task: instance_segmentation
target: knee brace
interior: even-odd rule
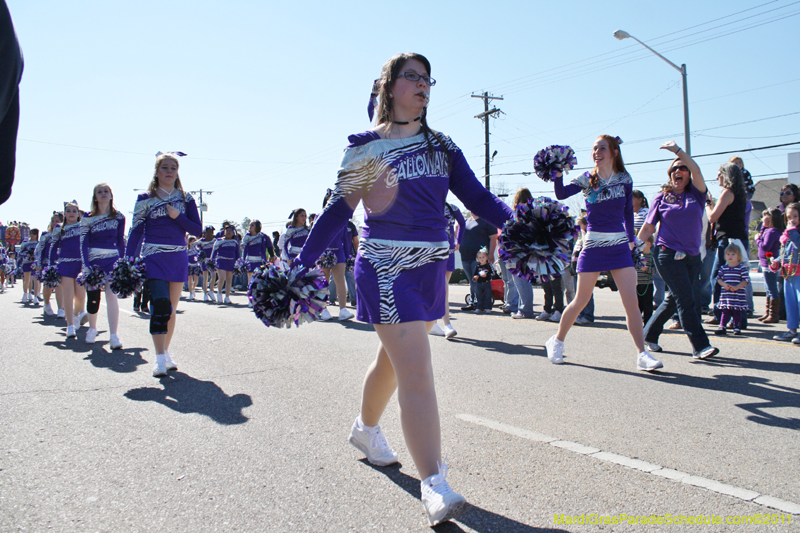
[[[168,325],[172,312],[172,306],[170,300],[166,298],[158,298],[153,301],[151,305],[150,332],[152,334],[166,334],[168,330]]]
[[[87,291],[87,312],[90,314],[95,314],[98,312],[101,298],[101,293],[100,289],[95,291]]]

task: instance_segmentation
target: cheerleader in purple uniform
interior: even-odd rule
[[[214,301],[215,295],[213,289],[216,282],[216,271],[209,268],[207,261],[210,260],[215,241],[213,226],[206,226],[203,232],[202,238],[195,245],[198,251],[198,261],[200,265],[202,273],[202,287],[204,294],[204,301]]]
[[[37,270],[40,272],[45,268],[50,265],[50,251],[52,244],[53,233],[63,222],[63,214],[58,212],[54,212],[47,230],[40,238],[35,251]],[[58,312],[57,317],[64,318],[64,313],[61,302],[62,302],[60,287],[55,289],[44,286],[42,290],[44,303],[43,311],[46,316],[52,316],[55,314],[52,309],[50,302],[52,293],[55,292]]]
[[[170,356],[168,351],[176,324],[176,312],[183,286],[188,278],[188,263],[185,234],[200,235],[201,227],[197,206],[191,194],[184,192],[178,173],[179,165],[177,156],[172,153],[159,153],[156,158],[155,171],[147,193],[139,194],[135,207],[125,255],[132,258],[141,244],[141,255],[146,265],[146,285],[151,297],[150,312],[150,329],[156,353],[153,373],[155,377],[165,376],[168,370],[176,370],[177,366]]]
[[[104,182],[95,186],[92,201],[91,212],[81,220],[81,256],[83,269],[88,270],[98,268],[108,276],[113,269],[115,263],[125,252],[124,232],[125,228],[125,216],[116,210],[113,204],[113,194],[109,185]],[[122,349],[122,344],[117,335],[119,319],[119,305],[117,296],[109,287],[108,279],[104,288],[110,336],[110,349]],[[89,327],[84,341],[88,344],[94,343],[97,335],[97,315],[101,299],[101,289],[87,291],[87,309],[89,321]]]
[[[38,244],[39,234],[39,230],[35,228],[30,230],[30,239],[23,242],[20,246],[20,264],[23,274],[23,303],[32,303],[38,306],[39,300],[37,296],[38,292],[38,283],[32,273],[35,261],[35,250]]]
[[[281,258],[283,261],[290,262],[299,254],[309,234],[309,228],[307,225],[307,213],[303,208],[293,210],[290,216],[291,221],[290,225],[281,236],[279,241],[279,245],[281,252]]]
[[[56,262],[58,272],[61,277],[60,287],[62,292],[62,297],[67,325],[66,338],[75,338],[77,329],[87,321],[87,313],[83,310],[86,296],[84,288],[75,281],[82,268],[80,247],[81,233],[80,222],[82,215],[76,202],[67,202],[64,206],[64,225],[55,231],[51,248],[50,263]]]
[[[187,235],[187,250],[188,272],[188,291],[189,293],[188,300],[195,300],[194,295],[199,278],[202,274],[202,269],[198,261],[199,251],[196,246],[197,241],[196,237]]]
[[[5,293],[6,273],[6,267],[8,258],[6,250],[0,245],[0,293]]]
[[[250,223],[248,233],[243,237],[242,242],[243,254],[247,275],[248,287],[251,280],[253,272],[267,262],[274,260],[274,251],[272,241],[266,234],[262,233],[262,225],[259,220],[255,220]],[[253,307],[253,301],[248,301],[249,307]]]
[[[450,321],[449,304],[449,285],[450,279],[455,268],[455,252],[458,251],[459,247],[464,235],[466,222],[460,210],[453,204],[446,204],[444,214],[448,221],[447,231],[450,250],[445,275],[445,279],[446,303],[442,320],[445,328],[441,328],[438,323],[434,323],[430,331],[430,335],[443,336],[448,340],[456,336],[457,332],[453,327]]]
[[[318,265],[324,273],[328,282],[333,277],[340,308],[338,318],[339,321],[346,321],[352,319],[355,315],[346,309],[348,293],[345,278],[346,263],[349,247],[345,240],[349,238],[348,236],[347,225],[341,229],[341,231],[332,240],[330,245],[323,253],[322,257],[326,259],[327,263]],[[320,319],[324,321],[331,320],[332,317],[327,308],[321,312]],[[329,189],[323,201],[323,210],[331,197],[333,191]],[[328,265],[334,261],[333,267]]]
[[[227,225],[224,231],[224,237],[216,240],[213,248],[211,257],[215,262],[217,268],[219,288],[217,295],[217,303],[231,304],[230,296],[234,269],[236,261],[240,258],[239,242],[235,238],[235,228],[231,225]],[[226,294],[223,301],[223,284],[224,282]]]
[[[333,193],[297,260],[309,269],[347,223],[359,201],[363,201],[366,215],[355,268],[358,295],[357,312],[359,320],[373,324],[380,340],[378,355],[366,374],[360,412],[351,429],[350,442],[374,464],[385,465],[397,462],[397,454],[390,448],[378,424],[383,411],[397,388],[403,434],[422,481],[421,499],[431,526],[450,519],[465,509],[465,499],[450,488],[446,480],[447,467],[442,463],[440,423],[427,333],[434,321],[443,316],[445,305],[445,274],[450,251],[444,214],[447,191],[452,191],[467,207],[498,227],[512,216],[512,210],[486,190],[475,177],[460,149],[447,136],[430,129],[425,118],[430,88],[434,84],[427,59],[417,54],[397,54],[384,65],[380,79],[374,83],[374,94],[380,97],[375,129],[350,136]]]
[[[554,181],[556,197],[561,200],[582,192],[586,203],[588,228],[577,265],[578,279],[576,296],[563,311],[557,334],[546,341],[547,356],[553,364],[563,364],[564,339],[578,316],[590,299],[600,271],[611,271],[625,309],[628,328],[637,350],[637,370],[651,371],[663,367],[662,363],[653,358],[645,348],[642,319],[638,306],[638,299],[636,291],[637,275],[633,264],[632,251],[635,243],[632,196],[633,182],[625,169],[619,145],[621,141],[608,135],[601,135],[594,143],[592,151],[595,168],[573,180],[569,185],[564,185],[560,174]]]

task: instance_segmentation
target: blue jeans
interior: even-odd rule
[[[491,281],[485,282],[476,282],[476,299],[474,302],[475,309],[491,310],[493,301],[491,289]]]
[[[766,268],[767,269],[763,269],[763,274],[765,282],[767,289],[767,296],[772,299],[776,299],[780,297],[778,286],[778,274]]]
[[[531,283],[523,278],[512,274],[514,284],[515,284],[519,297],[518,312],[527,317],[533,317],[533,289]]]
[[[702,262],[699,277],[699,290],[696,303],[700,311],[708,310],[711,304],[713,287],[710,282],[716,259],[716,252],[715,247],[707,250],[706,255]]]
[[[462,266],[464,270],[466,276],[469,281],[470,285],[471,300],[472,300],[474,307],[475,305],[476,291],[476,286],[477,282],[473,281],[474,272],[476,267],[478,263],[477,260],[465,261],[462,255]]]
[[[501,270],[501,277],[504,283],[504,302],[508,308],[512,313],[516,313],[518,310],[520,297],[512,278],[512,275],[508,269],[504,261],[500,260],[499,263]]]
[[[579,318],[583,318],[587,320],[591,323],[593,323],[595,318],[594,315],[595,306],[594,304],[593,293],[589,301],[582,311],[579,314]],[[577,284],[578,276],[573,276],[574,284],[577,291]]]
[[[665,282],[657,271],[653,271],[652,275],[654,290],[653,301],[655,305],[660,305],[665,298],[666,288]]]
[[[345,275],[345,279],[348,293],[351,303],[355,304],[356,300],[356,285],[354,273],[353,271],[346,271]]]
[[[784,280],[784,298],[787,320],[787,328],[791,330],[797,330],[800,323],[800,307],[799,303],[800,297],[800,276],[794,276]]]
[[[694,295],[698,293],[700,279],[699,274],[701,265],[700,256],[686,256],[682,259],[675,260],[675,250],[659,246],[652,256],[657,270],[666,283],[669,290],[665,298],[653,314],[644,329],[645,341],[652,343],[657,343],[664,325],[677,310],[681,324],[688,336],[695,354],[710,345],[706,332],[703,328],[695,302]]]

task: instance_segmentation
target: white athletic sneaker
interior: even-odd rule
[[[113,350],[117,350],[122,348],[123,346],[120,340],[116,334],[111,334],[110,337],[110,348]]]
[[[75,328],[73,325],[69,325],[68,327],[67,325],[66,337],[69,338],[76,338],[76,333]]]
[[[431,526],[435,526],[458,516],[464,511],[467,505],[466,499],[461,495],[454,492],[446,481],[447,471],[447,466],[445,461],[440,468],[439,474],[430,476],[421,482],[421,499],[430,524]]]
[[[225,296],[224,299],[224,303],[226,304],[230,304],[232,303],[229,297],[227,296]]]
[[[706,359],[714,356],[719,353],[719,349],[709,346],[695,353],[691,356],[696,359]]]
[[[192,301],[196,299],[195,298],[194,293],[189,293],[188,300]]]
[[[220,291],[220,293],[217,293],[217,302],[218,304],[222,304],[223,302],[223,295]]]
[[[40,304],[39,303],[39,298],[34,294],[35,295],[31,295],[33,304],[36,305]]]
[[[339,315],[338,316],[338,320],[342,322],[345,321],[352,319],[355,315],[351,312],[345,308],[346,309],[340,309]]]
[[[357,417],[352,426],[349,441],[351,444],[365,454],[369,462],[378,466],[386,466],[398,462],[398,456],[390,447],[378,424],[372,427],[360,426],[359,421],[359,417]]]
[[[79,321],[80,325],[84,325],[88,322],[89,318],[88,313],[84,310],[78,315],[79,317]]]
[[[564,362],[563,360],[564,342],[557,339],[558,338],[554,335],[546,341],[545,345],[548,359],[554,364],[561,364]]]
[[[74,315],[72,319],[72,324],[75,329],[76,330],[80,329],[80,315]]]
[[[444,336],[445,334],[444,330],[439,326],[438,322],[435,322],[431,328],[429,332],[429,335],[438,336]]]
[[[638,354],[637,361],[637,369],[649,372],[663,367],[663,364],[659,361],[653,358],[648,351],[644,351]]]
[[[165,363],[165,367],[167,371],[173,371],[178,369],[178,367],[176,363],[172,360],[168,351],[165,351],[164,355]]]
[[[167,372],[165,364],[165,354],[157,354],[155,364],[154,362],[152,373],[154,377],[162,377],[167,375]]]
[[[207,302],[210,300],[208,292],[205,292],[204,295],[204,301]]]
[[[97,334],[97,330],[93,328],[89,328],[86,333],[85,338],[85,343],[88,344],[92,344],[95,342]]]
[[[536,317],[536,320],[541,321],[546,321],[550,319],[551,314],[546,312],[545,310]]]
[[[320,320],[324,321],[328,321],[332,319],[332,316],[327,309],[328,308],[324,308],[320,314]]]
[[[27,303],[28,301],[28,294],[26,293],[24,293],[21,302],[23,303]]]
[[[662,346],[661,348],[658,344],[652,343],[645,341],[645,347],[647,351],[652,352],[661,352],[662,350]]]
[[[43,311],[46,316],[52,316],[55,314],[52,309],[51,305],[48,301],[43,307]]]
[[[447,324],[444,329],[445,333],[445,338],[449,340],[457,335],[457,333],[453,326],[449,324]]]
[[[552,313],[548,319],[549,321],[554,322],[559,322],[561,318],[561,312],[560,312],[556,310]]]
[[[592,323],[587,318],[580,316],[578,316],[575,321],[574,324],[579,325],[586,325]]]
[[[65,318],[65,312],[63,309],[59,308],[57,312],[57,318]]]

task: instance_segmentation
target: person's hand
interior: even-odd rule
[[[635,243],[633,242],[629,242],[629,248],[632,252],[633,251],[635,247]]]
[[[180,213],[180,211],[171,205],[167,204],[166,207],[167,213],[170,218],[173,219],[177,218]]]
[[[455,246],[455,251],[458,251],[460,247],[460,244],[456,243]]]
[[[477,281],[478,280],[478,276],[476,275],[477,276],[473,276],[473,281]]]
[[[669,151],[676,155],[680,151],[680,147],[674,142],[676,141],[666,141],[660,148],[660,149],[664,149]]]

